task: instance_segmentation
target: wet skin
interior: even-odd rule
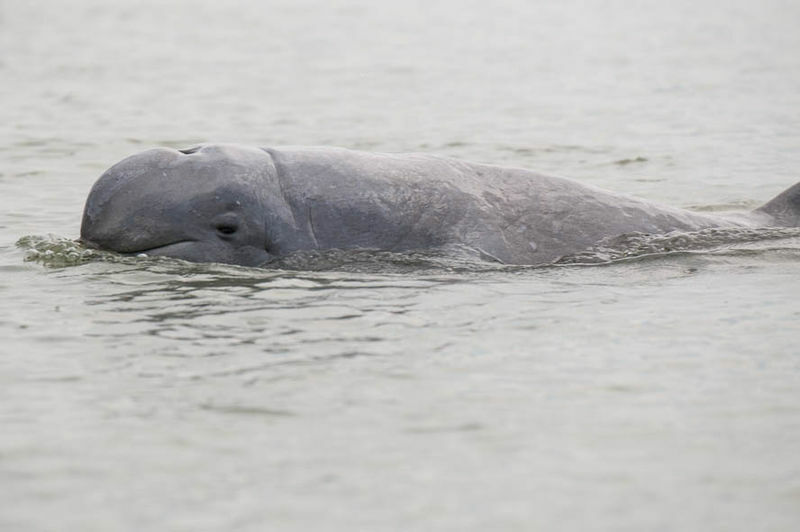
[[[221,144],[182,150],[157,148],[128,157],[105,172],[94,185],[85,204],[80,239],[89,246],[125,253],[169,256],[197,262],[214,262],[256,266],[294,251],[317,249],[371,249],[397,251],[453,246],[474,250],[486,258],[512,264],[541,264],[589,248],[604,239],[631,232],[662,233],[720,227],[793,226],[800,224],[800,183],[756,211],[728,216],[709,215],[665,206],[527,170],[486,165],[421,154],[378,154],[334,148],[262,148]]]

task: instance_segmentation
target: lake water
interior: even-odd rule
[[[200,142],[330,145],[389,152],[415,151],[535,169],[678,206],[707,210],[752,209],[800,179],[800,3],[792,1],[424,1],[4,1],[0,7],[0,529],[12,531],[600,530],[785,531],[800,528],[800,234],[593,265],[506,269],[452,264],[377,269],[367,258],[326,271],[262,270],[150,260],[81,260],[76,245],[84,198],[101,171],[127,155],[154,146],[184,147]]]

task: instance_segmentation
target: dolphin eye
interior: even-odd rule
[[[221,222],[216,225],[217,232],[223,235],[231,235],[238,231],[238,227],[236,223],[230,222]]]

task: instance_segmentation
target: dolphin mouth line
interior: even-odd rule
[[[160,251],[173,246],[186,243],[195,242],[195,240],[186,239],[182,240],[179,240],[160,245],[138,250],[121,252],[120,253],[127,255],[146,255],[150,253]]]
[[[122,251],[107,247],[104,247],[90,240],[82,238],[78,238],[77,242],[91,249],[112,251],[124,255],[137,255],[146,254],[180,244],[193,242],[197,241],[190,239],[182,239],[155,246],[134,250],[128,250]]]

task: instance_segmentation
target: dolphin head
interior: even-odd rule
[[[233,145],[204,145],[186,150],[162,148],[153,149],[128,157],[105,172],[94,185],[86,201],[81,228],[81,241],[89,246],[129,254],[142,254],[173,257],[195,262],[216,262],[256,267],[272,258],[275,230],[292,215],[282,196],[275,167],[269,154],[260,149]]]

